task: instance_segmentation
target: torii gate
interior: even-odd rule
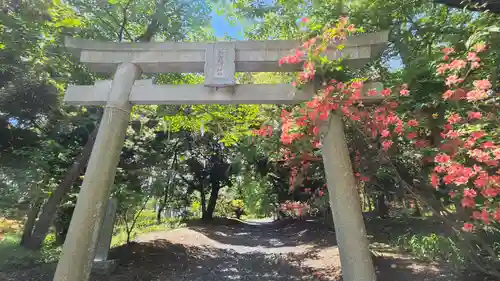
[[[66,103],[85,105],[105,105],[104,112],[60,258],[53,281],[84,281],[88,280],[103,219],[129,121],[130,112],[133,104],[291,104],[308,100],[314,94],[312,87],[300,92],[290,85],[235,85],[234,72],[280,72],[298,71],[301,66],[295,65],[278,66],[278,61],[301,43],[297,41],[246,41],[202,43],[115,43],[66,38],[65,45],[74,51],[91,70],[97,72],[114,73],[113,81],[97,81],[94,86],[69,86],[63,99]],[[370,253],[360,206],[360,199],[357,192],[341,118],[332,113],[323,141],[323,157],[344,280],[349,281],[372,281],[376,279]],[[346,41],[344,50],[328,49],[327,54],[332,60],[343,55],[349,57],[348,64],[354,67],[362,66],[374,55],[379,54],[386,46],[388,32],[382,32],[352,37]],[[155,85],[149,80],[136,80],[144,73],[168,73],[172,72],[205,73],[205,85]],[[364,97],[365,102],[376,102],[380,97]]]

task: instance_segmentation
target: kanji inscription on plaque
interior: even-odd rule
[[[220,49],[216,51],[216,69],[215,74],[214,76],[218,78],[223,78],[224,76],[224,69],[225,59],[227,51],[226,49]]]
[[[216,86],[221,87],[233,85],[235,84],[235,80],[234,76],[235,72],[235,48],[233,43],[229,42],[217,42],[208,47],[206,51],[205,78],[205,85],[212,86]]]

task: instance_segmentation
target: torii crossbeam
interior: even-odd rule
[[[96,244],[124,140],[132,105],[137,104],[290,104],[308,100],[313,94],[314,89],[311,85],[300,91],[289,85],[235,85],[235,72],[282,72],[299,71],[300,65],[277,66],[279,59],[290,54],[290,50],[300,45],[299,41],[246,41],[203,43],[112,43],[70,38],[66,38],[66,46],[79,56],[80,61],[96,72],[114,73],[113,81],[101,81],[89,86],[69,86],[64,99],[68,104],[91,105],[106,105],[86,172],[53,281],[88,281]],[[342,267],[344,281],[374,281],[375,277],[360,205],[350,161],[341,118],[333,113],[323,140],[323,156]],[[382,52],[387,43],[388,32],[382,32],[352,37],[345,42],[345,48],[341,51],[332,48],[325,51],[330,59],[347,56],[347,63],[354,67],[362,66],[373,56]],[[205,85],[154,85],[151,80],[136,80],[144,73],[165,73],[170,72],[205,73]],[[381,97],[362,97],[366,104],[379,101]]]

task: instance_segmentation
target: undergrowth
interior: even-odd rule
[[[0,242],[0,271],[10,271],[33,267],[39,265],[57,262],[61,253],[62,246],[56,244],[56,238],[54,232],[47,235],[42,248],[38,251],[32,251],[20,246],[21,232],[19,228],[6,232]],[[139,234],[157,231],[163,231],[182,227],[185,225],[180,218],[174,218],[164,219],[162,224],[156,224],[156,217],[154,212],[143,212],[138,218],[135,226],[132,232],[132,237],[136,237]],[[118,220],[115,225],[112,240],[111,247],[116,247],[126,243],[126,229],[123,223]]]
[[[156,219],[156,213],[153,211],[144,211],[138,216],[134,227],[131,231],[131,239],[133,239],[140,234],[153,232],[158,231],[162,231],[184,227],[185,225],[182,218],[173,218],[163,219],[162,224],[157,224]],[[122,221],[118,221],[114,229],[111,245],[113,247],[119,246],[125,244],[127,240],[127,230],[124,223]]]
[[[6,233],[1,242],[0,240],[0,270],[6,271],[13,270],[17,270],[30,267],[41,264],[45,264],[55,262],[58,260],[62,248],[55,244],[56,239],[54,234],[49,234],[46,239],[40,251],[32,251],[20,246],[20,233],[16,232],[12,233]]]
[[[460,250],[456,244],[451,238],[433,233],[429,234],[415,234],[411,235],[407,234],[399,237],[397,243],[399,248],[404,251],[410,253],[418,259],[423,261],[430,262],[438,261],[449,262],[453,264],[460,264],[463,262],[463,258],[460,253]]]

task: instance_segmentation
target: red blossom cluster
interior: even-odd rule
[[[282,123],[280,140],[282,144],[288,146],[296,142],[307,141],[315,149],[322,148],[319,136],[321,122],[327,120],[331,111],[337,111],[354,121],[363,123],[365,127],[375,138],[381,133],[383,137],[382,146],[387,151],[393,144],[391,130],[400,135],[404,132],[404,122],[393,112],[398,106],[397,102],[387,102],[375,109],[375,116],[370,108],[365,108],[363,104],[363,95],[364,81],[360,80],[345,82],[329,80],[311,101],[306,102],[304,107],[300,108],[295,112],[282,111],[281,118]],[[315,37],[305,42],[295,51],[294,55],[284,57],[279,61],[279,65],[303,63],[303,70],[298,75],[298,82],[302,84],[311,82],[317,69],[313,58],[326,50],[327,46],[340,46],[347,36],[357,31],[354,25],[347,25],[347,18],[341,18],[335,28],[328,29],[322,36]],[[368,89],[366,95],[387,97],[393,94],[393,89],[386,88],[380,91],[373,89]],[[290,179],[290,185],[294,186],[299,169],[292,168]],[[406,96],[410,94],[407,85],[402,85],[399,89],[399,96]],[[355,175],[362,181],[366,181],[370,178],[355,171]],[[293,158],[289,149],[283,158],[287,161]],[[309,161],[300,161],[303,167],[307,165]],[[416,122],[408,122],[413,126],[418,126]],[[413,133],[409,133],[409,138],[414,138]],[[418,145],[423,143],[417,140]],[[260,130],[265,131],[265,127]]]
[[[487,50],[486,44],[478,43],[462,58],[457,56],[454,48],[446,48],[442,50],[444,63],[437,65],[437,75],[444,75],[444,83],[448,88],[442,95],[443,102],[464,103],[464,108],[470,109],[465,116],[458,112],[447,112],[446,122],[442,127],[441,134],[442,142],[432,149],[436,154],[432,157],[425,157],[424,161],[430,162],[435,167],[429,182],[437,188],[441,182],[453,189],[450,193],[451,197],[461,201],[462,207],[472,209],[472,221],[464,223],[463,230],[474,231],[474,221],[489,224],[493,221],[500,222],[500,171],[499,167],[500,151],[498,136],[480,129],[473,129],[476,124],[485,123],[496,118],[496,108],[491,112],[486,112],[476,104],[489,97],[492,85],[488,79],[471,79],[468,75],[481,67],[480,53]],[[323,88],[307,103],[291,112],[283,110],[281,115],[282,127],[280,140],[287,147],[300,143],[300,148],[309,143],[312,150],[320,148],[320,124],[334,111],[361,125],[367,134],[380,142],[381,149],[389,152],[394,143],[405,139],[414,145],[415,149],[428,149],[430,145],[427,139],[426,122],[417,118],[405,120],[394,111],[400,106],[396,99],[409,97],[410,91],[405,83],[396,91],[388,88],[381,91],[370,89],[366,91],[368,96],[393,97],[377,106],[367,108],[363,104],[363,80],[344,82],[332,80],[323,84]],[[293,63],[303,63],[303,72],[299,73],[299,83],[307,83],[313,79],[316,70],[314,58],[328,46],[341,44],[349,34],[357,30],[351,25],[347,25],[347,18],[342,18],[335,28],[330,28],[321,35],[305,42],[294,55],[280,60],[280,64]],[[284,160],[291,160],[301,156],[293,154],[289,147]],[[291,184],[295,182],[299,168],[292,168]],[[369,178],[354,170],[355,175],[361,180],[368,180]],[[354,157],[354,165],[359,167],[359,152]],[[307,166],[308,160],[302,160],[300,165]],[[306,56],[308,61],[302,61]]]
[[[455,59],[448,63],[442,63],[437,66],[437,74],[444,75],[448,73],[445,84],[451,88],[445,92],[442,96],[444,100],[461,100],[465,99],[469,101],[476,101],[484,99],[488,97],[487,91],[492,87],[491,83],[486,79],[473,81],[474,89],[465,90],[461,85],[465,80],[466,77],[461,77],[460,72],[465,69],[473,70],[479,68],[481,60],[477,54],[486,50],[486,45],[483,43],[479,43],[474,46],[474,51],[468,52],[466,59]],[[446,61],[449,61],[449,55],[455,53],[454,48],[445,48],[441,51],[446,55],[442,58]]]
[[[293,201],[289,201],[289,200],[285,202],[280,204],[279,209],[286,214],[295,216],[300,217],[305,215],[308,214],[311,208],[309,204],[303,202]]]
[[[443,100],[464,101],[476,110],[467,112],[467,116],[463,116],[458,112],[450,112],[441,131],[442,143],[439,147],[441,151],[434,157],[435,169],[431,176],[431,183],[437,188],[442,178],[443,183],[453,188],[449,196],[460,199],[462,207],[472,209],[472,219],[489,225],[492,220],[500,222],[500,205],[497,198],[500,193],[500,145],[496,136],[482,130],[471,130],[467,128],[477,128],[476,124],[486,123],[490,117],[494,118],[494,112],[487,112],[486,116],[479,110],[483,110],[475,104],[488,97],[488,91],[493,87],[489,79],[480,79],[474,80],[470,83],[467,75],[481,66],[478,54],[486,50],[486,44],[479,43],[474,46],[472,51],[468,52],[465,59],[453,59],[450,64],[443,63],[438,66],[437,73],[446,76],[446,84],[448,88],[442,96]],[[443,48],[444,60],[450,60],[449,55],[455,53],[454,48]],[[473,231],[474,227],[472,223],[466,222],[462,228],[466,231]]]
[[[268,137],[267,136],[271,137],[273,132],[273,127],[271,126],[264,126],[257,130],[253,130],[252,132],[255,136],[256,135],[264,137]]]

